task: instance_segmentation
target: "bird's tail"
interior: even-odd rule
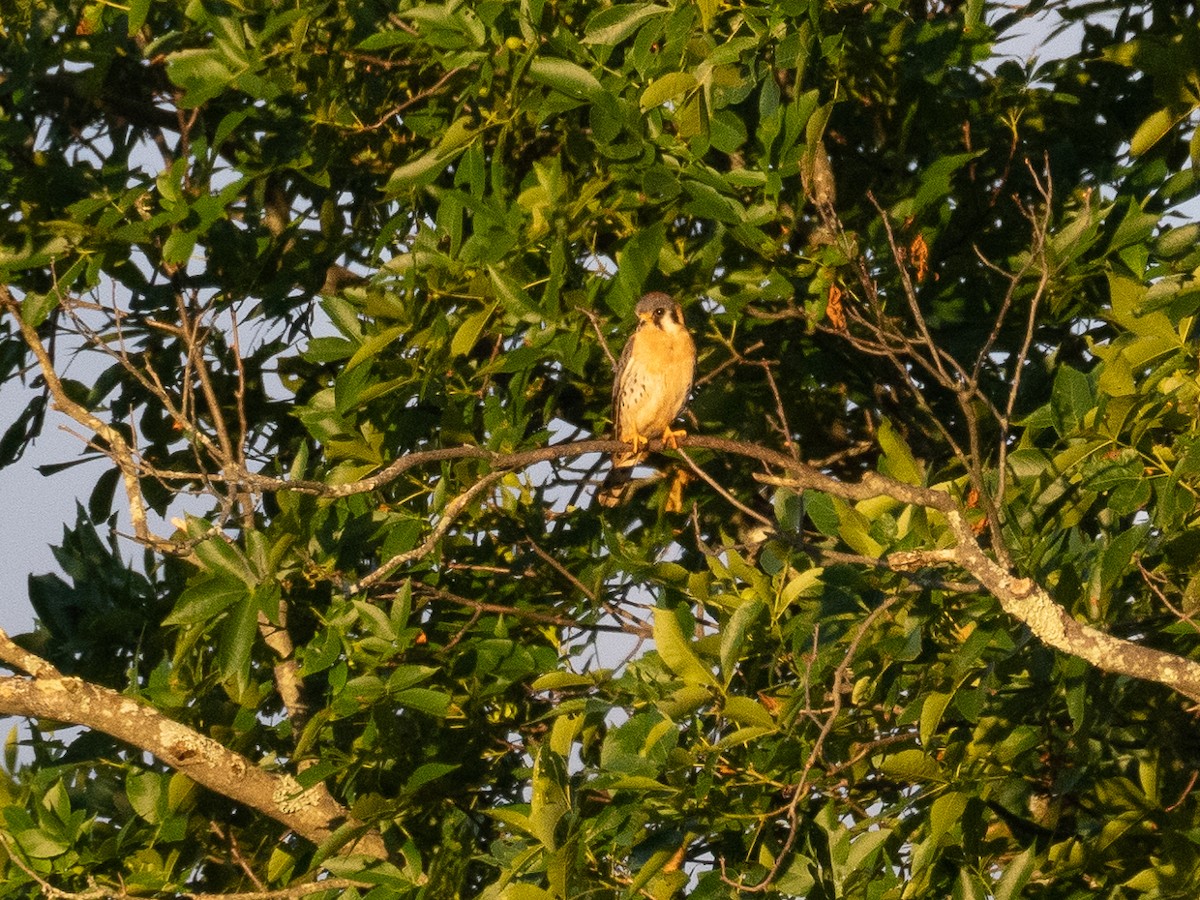
[[[645,453],[621,453],[612,455],[612,465],[604,480],[597,491],[596,496],[597,501],[602,507],[611,508],[621,503],[631,480],[635,466],[645,457]]]

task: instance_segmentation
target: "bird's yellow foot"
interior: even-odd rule
[[[671,430],[669,426],[664,429],[661,440],[664,446],[674,449],[678,449],[677,439],[686,436],[686,430]]]
[[[638,454],[649,444],[649,439],[635,432],[630,438],[628,442],[631,446],[631,452],[634,456]]]

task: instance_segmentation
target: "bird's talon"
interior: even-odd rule
[[[673,430],[668,427],[664,429],[661,440],[663,445],[672,449],[679,449],[677,439],[686,436],[686,430]]]

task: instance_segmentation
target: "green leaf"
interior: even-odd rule
[[[729,224],[741,224],[746,218],[745,211],[738,202],[721,193],[710,185],[691,180],[684,180],[683,185],[686,192],[693,198],[686,208],[691,214],[704,218],[709,218]]]
[[[584,725],[584,719],[582,715],[574,714],[556,716],[551,732],[549,745],[551,750],[564,758],[568,758],[570,754],[574,743]]]
[[[212,619],[235,603],[249,598],[251,590],[244,581],[234,578],[218,576],[192,585],[182,591],[173,610],[163,620],[163,625],[189,625],[201,623]]]
[[[870,874],[876,855],[891,836],[893,830],[887,827],[861,833],[851,841],[844,867],[848,874],[862,870],[866,874]]]
[[[1116,589],[1120,580],[1135,567],[1136,552],[1145,541],[1150,531],[1150,524],[1139,524],[1131,527],[1115,535],[1104,550],[1102,557],[1101,572],[1101,591],[1107,593]]]
[[[431,184],[449,165],[459,155],[470,146],[478,133],[471,126],[471,120],[464,117],[456,120],[446,127],[437,146],[399,166],[391,174],[384,190],[385,196],[392,197]]]
[[[320,305],[322,309],[329,317],[336,328],[357,347],[366,337],[358,308],[343,297],[337,296],[326,296],[321,299]]]
[[[355,351],[357,344],[343,338],[335,337],[317,337],[310,340],[303,353],[303,358],[310,362],[322,363],[337,362],[351,357]]]
[[[970,871],[966,868],[961,868],[955,883],[951,900],[989,900],[990,893],[982,879],[975,873]]]
[[[491,283],[496,295],[509,313],[525,321],[533,323],[542,321],[541,312],[523,287],[509,274],[496,266],[488,265],[488,272]]]
[[[384,694],[384,684],[378,676],[372,675],[361,675],[347,681],[342,690],[340,699],[346,703],[347,707],[362,708],[372,705]]]
[[[838,509],[833,498],[828,494],[813,491],[809,491],[804,494],[804,512],[807,518],[820,533],[830,537],[838,536],[841,522]]]
[[[677,790],[650,777],[634,775],[622,775],[612,780],[605,782],[605,788],[612,791],[621,790],[640,792],[652,791],[657,792],[669,792],[673,793]]]
[[[710,704],[713,699],[712,689],[699,683],[688,683],[660,699],[656,705],[658,710],[673,720],[678,721],[692,714],[701,708]]]
[[[923,485],[924,478],[919,464],[908,446],[889,420],[885,419],[880,423],[877,436],[883,455],[879,472],[900,481],[915,485]]]
[[[1092,385],[1088,376],[1068,366],[1061,366],[1055,376],[1051,404],[1055,417],[1057,429],[1060,435],[1067,436],[1078,428],[1087,414],[1095,407],[1095,397]]]
[[[384,188],[385,196],[394,197],[400,194],[429,184],[446,168],[450,161],[435,150],[431,150],[401,165],[394,170]]]
[[[928,694],[925,698],[921,709],[919,733],[921,744],[928,747],[932,738],[939,727],[943,713],[953,697],[952,693],[935,692]]]
[[[1153,147],[1177,125],[1189,116],[1191,109],[1162,108],[1152,113],[1138,126],[1130,140],[1129,154],[1135,158],[1145,153]]]
[[[722,152],[731,154],[737,152],[748,139],[748,132],[740,116],[728,109],[717,110],[710,120],[710,138],[712,147]]]
[[[151,824],[159,824],[166,809],[163,776],[153,772],[131,772],[125,778],[125,791],[131,805],[137,814]]]
[[[127,22],[127,32],[131,37],[141,30],[146,21],[152,0],[130,0]]]
[[[871,534],[871,520],[861,512],[840,499],[834,498],[832,503],[839,516],[838,534],[848,545],[861,554],[878,557],[883,552],[883,547]]]
[[[809,596],[819,593],[822,583],[822,579],[825,569],[820,567],[814,567],[797,572],[788,580],[779,594],[778,600],[773,607],[772,614],[776,618],[784,614],[787,608],[797,601],[801,596]]]
[[[208,48],[182,49],[167,56],[167,76],[184,90],[183,106],[188,107],[197,107],[229,89],[235,76],[226,63],[220,51]]]
[[[591,676],[562,671],[547,672],[535,680],[529,689],[536,692],[551,690],[562,690],[567,688],[591,686],[595,684],[595,680]]]
[[[31,829],[15,833],[14,836],[22,851],[27,855],[35,859],[50,859],[60,856],[69,850],[71,846],[59,838],[52,836],[43,831]]]
[[[277,846],[272,849],[267,866],[267,878],[273,882],[286,879],[296,863],[296,857],[281,846]]]
[[[776,726],[775,720],[762,704],[750,698],[741,696],[728,696],[721,710],[725,716],[741,725],[755,726],[773,730]]]
[[[924,781],[929,780],[941,780],[941,771],[936,761],[922,750],[916,749],[909,749],[887,754],[878,764],[881,771],[888,775],[908,780]]]
[[[653,633],[656,648],[668,668],[685,681],[705,685],[716,685],[716,681],[709,669],[702,664],[691,648],[680,627],[678,619],[673,611],[665,608],[655,608],[654,613]]]
[[[1035,846],[1031,846],[1009,861],[993,890],[994,900],[1016,900],[1021,896],[1025,886],[1035,870],[1038,857]]]
[[[388,679],[387,688],[390,693],[406,689],[428,679],[437,672],[437,669],[428,666],[410,665],[397,666]]]
[[[218,534],[204,539],[195,545],[194,553],[203,570],[211,575],[228,580],[239,580],[252,588],[257,582],[257,578],[244,554],[223,535]],[[201,523],[207,532],[207,523]]]
[[[437,145],[437,151],[444,156],[456,155],[470,144],[478,134],[472,123],[472,119],[468,117],[460,117],[450,124],[445,130]]]
[[[28,292],[21,302],[21,317],[27,324],[36,328],[42,325],[54,309],[59,305],[60,299],[58,291],[48,291],[43,293],[37,292]]]
[[[596,99],[604,94],[604,89],[596,77],[587,70],[577,64],[564,59],[538,56],[531,61],[528,71],[530,77],[559,91],[566,95],[576,99]]]
[[[746,726],[738,729],[733,732],[722,737],[716,744],[718,750],[726,752],[734,748],[753,743],[776,731],[776,727],[754,726]]]
[[[371,360],[383,350],[393,345],[399,337],[403,336],[407,330],[405,326],[394,326],[374,335],[370,336],[361,344],[342,370],[349,371],[366,361]]]
[[[561,900],[561,898],[541,888],[531,884],[522,882],[508,884],[499,895],[499,900]]]
[[[734,612],[721,634],[720,649],[720,666],[724,684],[728,686],[736,671],[748,631],[759,620],[767,605],[761,600],[756,599],[741,604]]]
[[[968,799],[966,794],[955,791],[942,794],[934,800],[930,814],[930,827],[931,843],[937,846],[944,845],[944,836],[959,824],[966,807]]]
[[[239,603],[222,625],[217,650],[217,662],[223,681],[241,690],[247,685],[252,651],[258,632],[258,605],[251,596]]]
[[[464,356],[470,353],[479,339],[480,334],[496,309],[496,305],[478,311],[469,316],[464,320],[456,331],[450,346],[451,356]]]
[[[596,13],[586,22],[583,43],[610,46],[614,46],[622,42],[640,28],[648,19],[669,13],[670,8],[647,3],[635,3],[617,4]]]
[[[940,157],[920,170],[920,186],[911,203],[898,208],[895,212],[902,212],[901,219],[919,215],[931,206],[942,203],[944,199],[952,194],[954,187],[954,176],[967,164],[981,155],[982,151]]]
[[[688,72],[673,72],[660,77],[646,87],[642,93],[639,102],[641,109],[645,111],[661,105],[695,89],[699,85],[694,75]]]
[[[451,712],[452,704],[450,696],[441,692],[424,688],[410,688],[395,693],[391,697],[399,706],[427,714],[439,718],[446,718]]]
[[[414,792],[426,784],[443,777],[459,769],[461,764],[455,763],[445,763],[431,762],[419,766],[407,779],[404,786],[404,792],[409,793]]]

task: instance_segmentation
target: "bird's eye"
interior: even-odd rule
[[[666,311],[664,307],[659,307],[654,310],[654,317],[657,319],[661,319],[664,315]]]

